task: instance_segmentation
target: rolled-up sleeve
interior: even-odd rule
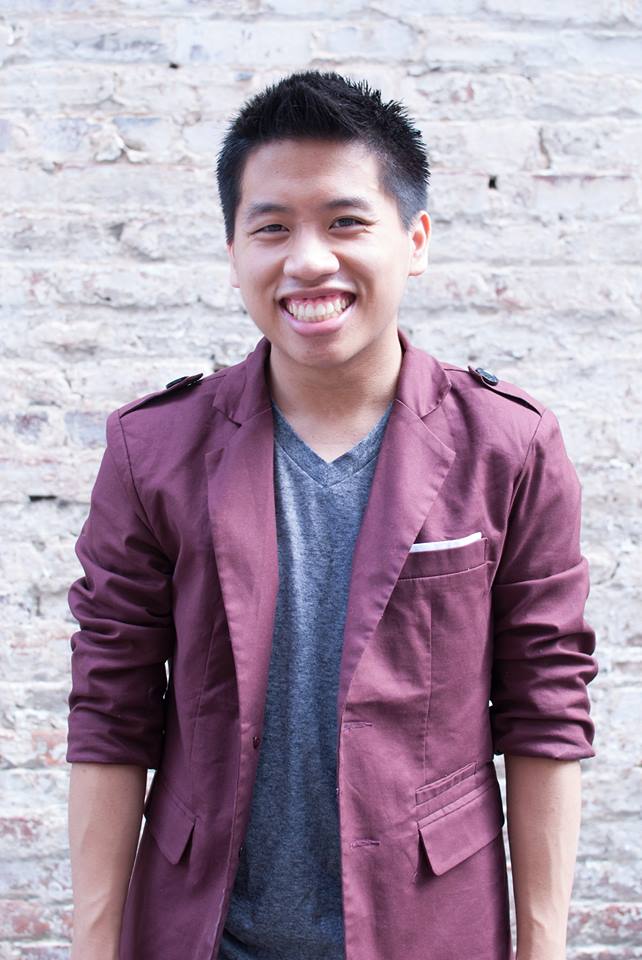
[[[587,686],[597,674],[594,632],[583,617],[589,586],[588,564],[580,551],[581,488],[574,468],[567,456],[557,420],[549,410],[545,410],[531,443],[515,489],[504,546],[492,589],[494,644],[490,713],[494,752],[569,760],[593,757],[594,731]]]
[[[174,638],[172,610],[171,565],[154,537],[134,487],[121,423],[116,410],[107,420],[107,444],[91,496],[90,509],[76,544],[76,552],[85,574],[73,583],[68,593],[69,607],[80,628],[71,638],[71,690],[69,698],[67,762],[129,763],[157,769],[161,758],[164,723],[164,697],[167,684],[165,664],[172,653]]]

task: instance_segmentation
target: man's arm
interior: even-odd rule
[[[518,926],[519,960],[560,960],[564,957],[566,926],[580,821],[580,759],[594,756],[594,732],[587,687],[596,675],[595,634],[583,615],[589,587],[588,566],[580,551],[580,520],[581,490],[578,478],[567,456],[557,421],[550,411],[545,411],[534,435],[516,485],[504,547],[493,589],[494,643],[490,711],[495,753],[505,754],[507,789],[507,820]]]
[[[579,762],[506,754],[505,759],[507,795],[507,826],[510,850],[517,925],[517,960],[565,960],[566,932],[581,817],[581,771]]]
[[[147,769],[141,766],[121,764],[72,763],[68,810],[68,820],[74,909],[72,950],[70,960],[117,960],[122,913],[137,846],[143,810]]]
[[[141,824],[147,770],[159,768],[164,742],[166,663],[173,653],[175,630],[172,613],[172,565],[154,534],[135,487],[118,413],[107,420],[107,443],[91,497],[90,510],[75,547],[85,574],[71,585],[68,602],[79,627],[70,640],[72,684],[69,701],[67,760],[72,763],[69,799],[69,832],[74,900],[74,960],[116,960],[123,911]]]

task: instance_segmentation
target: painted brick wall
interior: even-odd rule
[[[113,408],[184,373],[206,371],[242,359],[260,337],[228,282],[213,170],[218,143],[229,116],[245,97],[292,68],[335,68],[370,79],[389,97],[403,98],[425,132],[432,159],[433,258],[427,275],[410,283],[401,322],[414,342],[447,361],[481,364],[528,389],[556,410],[584,488],[584,549],[592,564],[593,585],[587,613],[598,632],[601,672],[591,687],[598,758],[584,762],[584,817],[569,934],[572,960],[625,960],[642,956],[642,895],[640,887],[642,766],[640,492],[634,473],[641,457],[640,154],[642,145],[641,0],[563,0],[540,4],[517,0],[373,0],[157,0],[0,0],[0,236],[2,367],[0,414],[3,472],[0,507],[3,531],[0,750],[0,960],[66,958],[71,914],[66,825],[68,767],[64,761],[71,619],[66,603],[67,588],[81,572],[73,552],[104,443],[104,418]]]

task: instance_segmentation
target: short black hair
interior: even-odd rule
[[[288,139],[321,139],[330,141],[361,142],[377,156],[380,165],[382,187],[396,199],[403,227],[408,229],[417,213],[426,207],[430,174],[427,151],[420,132],[410,120],[403,106],[396,101],[383,102],[380,91],[371,88],[367,82],[351,80],[334,72],[307,71],[291,74],[249,99],[232,122],[224,138],[217,162],[217,180],[228,244],[233,240],[235,216],[240,200],[242,174],[248,156],[254,149],[271,142]]]

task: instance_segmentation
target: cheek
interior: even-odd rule
[[[273,267],[263,258],[255,256],[244,261],[242,267],[238,267],[238,272],[241,288],[246,291],[247,296],[256,298],[266,292],[266,287],[270,282],[274,273]]]

